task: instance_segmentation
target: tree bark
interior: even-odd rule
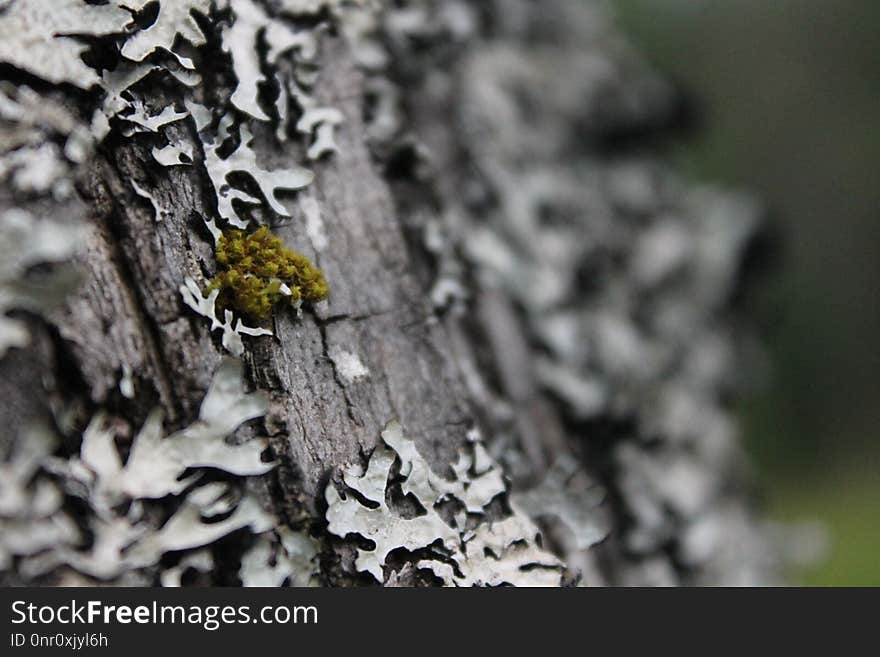
[[[214,123],[204,129],[194,115],[131,135],[127,109],[112,117],[90,156],[68,167],[77,192],[67,196],[24,189],[8,174],[0,209],[89,226],[77,263],[82,281],[57,309],[9,311],[29,324],[30,344],[9,349],[0,361],[0,420],[9,453],[35,420],[49,421],[59,439],[55,461],[76,459],[87,424],[98,411],[106,413],[123,457],[153,408],[163,408],[165,434],[190,426],[227,351],[209,322],[184,304],[180,290],[188,277],[201,286],[216,270],[210,219],[224,227],[209,167],[207,133],[226,117],[253,132],[257,166],[268,171],[306,166],[314,172],[314,182],[281,198],[289,218],[274,212],[255,171],[226,182],[260,200],[248,215],[318,264],[331,286],[329,299],[299,312],[278,309],[264,325],[272,337],[244,337],[244,375],[249,389],[269,395],[265,413],[235,432],[235,445],[265,435],[274,469],[244,479],[212,471],[255,495],[275,526],[300,532],[316,545],[319,560],[310,581],[331,585],[375,582],[357,556],[371,547],[368,535],[333,531],[328,488],[359,500],[351,472],[376,462],[381,434],[395,419],[437,476],[449,480],[480,476],[476,464],[465,477],[454,469],[478,432],[506,488],[466,521],[477,529],[517,513],[542,527],[538,548],[560,560],[558,583],[607,584],[770,583],[779,576],[779,553],[753,509],[728,400],[736,393],[743,332],[733,303],[744,253],[757,227],[755,206],[746,198],[683,183],[662,160],[657,144],[675,125],[680,97],[629,48],[598,3],[461,2],[436,0],[354,10],[336,2],[192,3],[203,44],[176,25],[173,53],[156,47],[145,60],[157,69],[123,92],[127,107],[147,106],[147,117],[194,102],[210,109]],[[192,553],[186,549],[164,551],[163,560],[101,578],[79,570],[69,556],[34,576],[23,564],[38,554],[10,554],[4,577],[7,582],[118,581],[156,584]],[[13,64],[3,71],[11,99],[26,88],[87,121],[112,93],[106,81],[86,92]],[[152,24],[142,2],[121,3],[138,20],[119,34],[95,38],[84,60],[97,69],[127,67],[125,44]],[[404,541],[380,563],[385,584],[447,584],[438,568],[421,567],[428,545],[406,549]],[[236,584],[253,536],[241,530],[206,545],[215,563],[197,581]],[[305,153],[314,135],[294,129],[310,105],[336,109],[344,119],[335,129],[336,149],[311,162]],[[257,101],[270,120],[259,120],[233,102],[244,81],[240,59],[259,57]],[[387,487],[388,507],[403,518],[428,512],[395,487],[410,464],[398,449]],[[275,37],[280,28],[318,40],[313,60]],[[193,155],[187,164],[162,166],[153,153],[169,144]],[[263,19],[253,43],[229,38],[229,29]],[[192,59],[199,84],[181,84],[180,56]],[[153,513],[166,519],[178,503],[165,497],[151,502]],[[73,549],[88,551],[89,520],[74,518],[81,537]],[[296,79],[307,101],[279,87]],[[458,572],[460,582],[505,583],[486,575],[469,579]],[[13,135],[23,119],[7,118],[6,134]],[[73,508],[70,487],[65,489],[62,511]],[[36,476],[59,482],[58,467]]]

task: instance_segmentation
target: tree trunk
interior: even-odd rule
[[[285,0],[64,2],[58,29],[37,15],[43,1],[15,0],[0,14],[0,33],[22,42],[2,47],[0,198],[0,386],[6,475],[0,495],[0,566],[6,583],[441,584],[688,584],[769,583],[779,576],[778,550],[753,510],[729,401],[736,393],[745,337],[734,307],[743,257],[757,226],[757,211],[748,198],[684,183],[659,158],[657,146],[680,114],[678,94],[634,55],[598,2],[412,0],[404,3]],[[331,289],[326,302],[278,308],[258,326],[272,335],[245,335],[201,294],[216,271],[215,232],[237,226],[249,231],[263,224],[322,269]],[[30,33],[51,39],[68,61],[55,61],[23,38]]]

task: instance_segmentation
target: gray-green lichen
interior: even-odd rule
[[[110,136],[145,143],[158,165],[200,167],[214,184],[217,210],[202,218],[216,239],[224,227],[248,228],[254,216],[291,215],[279,192],[301,190],[315,179],[311,170],[296,166],[272,167],[257,157],[251,130],[259,122],[273,122],[278,140],[301,139],[304,159],[318,159],[335,150],[333,134],[344,118],[336,109],[319,106],[309,93],[320,73],[314,58],[327,21],[313,19],[322,10],[337,12],[337,3],[260,3],[247,0],[113,0],[102,5],[81,0],[11,0],[0,7],[0,61],[44,82],[90,89],[93,96],[69,97],[63,85],[53,92],[36,92],[24,84],[0,83],[0,176],[18,207],[0,212],[0,355],[28,343],[26,313],[43,313],[69,293],[78,279],[66,265],[85,243],[85,231],[75,218],[43,217],[41,200],[63,201],[73,196],[73,175],[90,156],[95,145]],[[304,585],[317,581],[317,543],[307,535],[281,525],[261,509],[246,480],[274,467],[262,459],[264,441],[229,442],[239,425],[265,412],[265,397],[243,392],[239,366],[227,360],[219,369],[194,424],[166,436],[160,411],[150,413],[124,452],[118,446],[124,421],[99,410],[82,434],[80,452],[71,458],[50,455],[56,442],[51,431],[37,428],[20,438],[2,469],[0,488],[0,571],[12,568],[26,581],[59,574],[66,581],[142,582],[143,573],[154,573],[163,584],[179,585],[186,574],[212,570],[210,545],[230,533],[248,528],[254,536],[239,573],[243,585]],[[247,327],[227,310],[220,319],[214,306],[216,294],[204,298],[192,277],[179,283],[184,303],[222,330],[222,346],[239,357],[245,352],[242,336],[272,335],[268,329]],[[209,98],[204,82],[208,36],[216,37],[221,50],[208,56],[229,56],[234,83],[226,98]],[[148,181],[131,179],[131,190],[151,205],[157,222],[168,212]],[[174,90],[179,101],[162,107],[141,93],[148,78]],[[130,366],[125,364],[119,382],[119,394],[134,403],[143,403]],[[323,249],[319,202],[313,196],[308,215],[310,240]],[[88,512],[73,520],[65,514],[65,496],[79,498]],[[340,368],[354,379],[367,376],[346,354],[340,354]],[[157,564],[168,551],[178,554],[177,563],[163,570]],[[279,101],[264,93],[267,81],[278,81]],[[210,483],[202,483],[207,469],[215,473]],[[301,15],[311,16],[307,24],[296,24]],[[78,438],[65,434],[66,444]]]
[[[401,550],[422,555],[415,565],[421,570],[429,570],[447,586],[552,586],[561,584],[563,563],[540,546],[540,530],[525,515],[515,511],[506,517],[494,517],[487,507],[498,497],[505,497],[508,491],[499,467],[485,452],[475,436],[453,465],[454,479],[447,479],[434,473],[418,452],[413,442],[405,436],[399,422],[388,423],[382,434],[383,443],[373,451],[364,472],[352,467],[343,472],[344,487],[358,493],[342,495],[332,483],[326,489],[328,531],[343,538],[353,533],[373,543],[373,548],[359,548],[354,568],[370,574],[379,582],[386,581],[387,558],[391,552]],[[415,515],[403,511],[389,501],[398,485],[400,496],[417,500],[420,509]]]
[[[217,193],[219,216],[235,227],[244,228],[248,226],[249,220],[239,215],[231,202],[235,200],[247,203],[260,204],[261,200],[241,190],[232,188],[227,177],[234,172],[250,176],[257,185],[265,201],[272,210],[282,216],[290,216],[289,211],[276,195],[277,190],[296,190],[307,186],[314,180],[314,174],[305,168],[292,168],[268,170],[261,167],[250,145],[253,138],[249,128],[245,126],[241,127],[240,143],[237,149],[225,159],[220,157],[218,153],[222,141],[205,144],[204,149],[206,169]]]
[[[218,128],[202,134],[204,152],[202,160],[215,187],[219,217],[242,229],[250,222],[235,210],[233,200],[252,206],[265,202],[273,212],[289,217],[289,212],[276,196],[277,189],[296,190],[308,185],[314,177],[305,169],[272,170],[261,167],[249,145],[251,138],[247,120],[278,121],[278,135],[286,139],[287,125],[294,125],[305,141],[310,159],[316,159],[334,150],[333,131],[344,119],[337,109],[318,106],[307,91],[315,80],[314,60],[321,28],[297,28],[289,17],[314,14],[321,8],[338,10],[337,3],[288,3],[272,12],[253,0],[193,0],[157,3],[155,20],[141,29],[133,18],[150,4],[144,0],[118,0],[106,5],[93,5],[80,0],[65,0],[61,2],[13,0],[0,16],[0,61],[23,69],[50,82],[67,82],[86,88],[99,85],[106,95],[95,116],[90,130],[97,139],[105,138],[111,128],[109,120],[120,119],[119,133],[130,138],[142,132],[154,133],[186,116],[170,107],[148,111],[132,89],[145,77],[155,72],[169,75],[188,89],[186,106],[198,106],[202,111],[196,122],[199,133],[207,127],[200,103],[199,49],[207,43],[197,18],[224,11],[229,18],[220,35],[224,50],[230,56],[237,82]],[[28,172],[43,172],[44,177],[64,162],[44,148],[29,154],[21,149],[0,166],[17,170],[21,185],[42,188],[52,181],[35,180]],[[113,69],[100,74],[81,59],[88,46],[75,36],[103,37],[105,46],[115,42],[121,59]],[[194,163],[194,144],[172,141],[152,151],[158,162],[166,167]],[[272,69],[281,89],[278,103],[269,103],[260,96],[265,69]],[[262,194],[262,200],[232,186],[226,175],[237,172],[253,178]],[[219,155],[217,150],[229,136],[235,136],[239,146],[231,154]],[[173,54],[176,64],[161,64],[163,52]],[[233,114],[237,109],[245,119],[244,125]],[[281,67],[282,60],[291,62],[293,67]],[[263,54],[260,41],[267,43],[268,50]]]
[[[239,367],[234,361],[224,361],[202,403],[198,421],[179,432],[163,437],[161,410],[151,413],[133,441],[124,466],[114,444],[114,434],[102,414],[95,416],[83,435],[80,459],[69,461],[70,473],[91,473],[77,480],[89,491],[88,496],[93,506],[111,508],[122,499],[162,498],[167,495],[179,494],[198,478],[197,474],[182,478],[189,469],[210,467],[239,475],[259,475],[272,468],[272,464],[261,462],[260,455],[267,446],[258,439],[235,447],[224,441],[241,423],[263,415],[266,409],[265,396],[259,393],[245,394],[241,385]]]
[[[7,568],[12,558],[19,558],[18,571],[28,577],[38,577],[64,567],[93,579],[108,580],[124,577],[144,568],[154,568],[166,552],[181,552],[181,562],[160,578],[171,585],[179,581],[181,571],[187,568],[188,557],[234,531],[247,529],[256,536],[276,527],[289,560],[275,569],[289,580],[306,581],[312,576],[314,551],[297,532],[278,527],[278,523],[236,479],[265,473],[275,465],[260,458],[266,446],[259,438],[235,445],[227,440],[241,424],[264,414],[266,407],[265,395],[244,391],[239,362],[228,359],[221,364],[202,403],[198,420],[182,430],[165,436],[159,411],[153,412],[135,436],[124,464],[115,442],[119,425],[99,413],[83,433],[79,458],[64,459],[51,456],[53,441],[48,431],[27,436],[4,469],[3,486],[0,490],[0,523],[2,530],[0,568]],[[91,511],[81,528],[64,513],[62,492],[81,499]],[[248,562],[247,576],[263,582],[260,548],[254,548]],[[207,469],[229,473],[227,481],[201,481]],[[167,515],[160,500],[178,496],[177,509]],[[265,546],[270,537],[264,535],[255,545]],[[205,563],[204,553],[192,563]],[[56,480],[43,478],[52,473]]]
[[[0,176],[15,200],[64,199],[73,194],[72,174],[104,137],[144,140],[161,166],[199,168],[212,183],[215,209],[201,218],[215,239],[228,227],[248,228],[256,220],[292,214],[280,192],[300,192],[308,237],[317,253],[330,248],[310,167],[270,165],[259,156],[261,139],[298,140],[309,166],[336,150],[334,135],[346,118],[314,97],[321,40],[328,23],[343,36],[367,75],[367,131],[379,160],[410,147],[421,201],[400,203],[406,226],[420,231],[437,267],[429,299],[478,334],[490,333],[483,300],[504,294],[518,309],[509,321],[524,327],[528,368],[512,383],[503,370],[486,373],[462,350],[462,375],[495,431],[485,441],[469,440],[449,478],[435,474],[395,423],[388,426],[364,473],[348,469],[342,489],[327,487],[329,531],[342,539],[354,533],[374,545],[359,549],[354,569],[390,583],[409,567],[449,585],[560,584],[566,567],[588,575],[596,544],[609,529],[619,536],[604,552],[605,581],[625,583],[747,583],[772,581],[778,565],[770,538],[736,490],[736,429],[722,402],[730,388],[737,341],[720,318],[724,301],[733,290],[742,253],[755,228],[757,209],[747,197],[686,185],[655,157],[603,150],[608,135],[667,110],[671,91],[618,40],[599,2],[502,2],[293,0],[143,0],[10,0],[0,9],[0,62],[60,88],[50,96],[23,85],[0,85]],[[238,574],[245,586],[314,583],[318,548],[310,536],[282,527],[262,510],[242,478],[266,471],[260,439],[234,446],[226,441],[238,424],[262,413],[262,398],[244,393],[237,369],[224,363],[193,426],[164,437],[160,414],[149,415],[124,463],[116,444],[117,426],[99,412],[84,433],[77,458],[51,458],[53,434],[41,428],[21,437],[0,470],[0,571],[15,563],[26,579],[70,568],[90,578],[118,581],[157,568],[163,554],[180,551],[178,562],[157,574],[163,584],[180,584],[184,574],[212,570],[211,543],[245,527],[254,535]],[[0,213],[0,353],[27,344],[27,324],[14,312],[40,313],[67,291],[73,276],[46,274],[43,265],[69,260],[82,242],[81,227],[25,206]],[[179,282],[183,303],[221,332],[223,348],[240,357],[246,348],[242,336],[272,335],[215,308],[216,293],[203,298],[200,283],[190,276]],[[551,399],[566,422],[561,459],[547,471],[534,456],[544,438],[526,420],[537,398]],[[348,384],[368,380],[371,374],[355,351],[334,349],[329,354],[338,376]],[[139,89],[149,77],[176,91],[176,105],[148,106]],[[603,491],[588,474],[603,469],[621,526],[608,526]],[[202,57],[228,57],[229,89],[204,84],[217,65]],[[149,201],[158,221],[165,211],[145,181],[130,181],[135,194]],[[90,513],[76,522],[64,512],[64,494],[81,498]],[[92,90],[96,104],[59,102],[68,86]],[[130,372],[122,372],[122,396],[138,400]],[[221,482],[202,483],[205,467],[223,473]],[[117,55],[109,70],[91,67]],[[154,498],[171,496],[174,510]]]
[[[547,472],[541,482],[531,489],[514,492],[511,496],[511,503],[529,517],[539,519],[548,519],[561,525],[571,536],[577,549],[586,550],[606,538],[609,529],[599,519],[597,509],[604,500],[605,490],[584,476],[583,470],[571,456],[566,455],[561,457]]]
[[[25,321],[6,315],[16,309],[40,314],[57,305],[75,285],[77,278],[71,268],[63,264],[75,253],[84,238],[84,231],[82,225],[36,217],[23,209],[13,208],[0,212],[0,359],[11,347],[25,347],[30,341]],[[36,265],[55,264],[52,271],[29,275],[29,270]]]
[[[222,37],[225,51],[231,56],[238,84],[229,101],[238,109],[261,121],[267,121],[271,118],[263,111],[258,97],[260,84],[266,80],[261,70],[264,63],[274,67],[281,55],[296,49],[300,62],[310,62],[316,54],[316,37],[310,29],[296,29],[287,23],[269,16],[260,4],[252,0],[228,0],[235,18],[232,25],[223,30]],[[257,41],[261,35],[265,36],[269,48],[263,61],[260,55]]]
[[[436,264],[432,299],[438,308],[452,310],[473,334],[485,336],[499,366],[485,373],[465,350],[460,358],[472,395],[490,412],[497,434],[487,436],[488,447],[516,482],[544,481],[529,493],[513,491],[512,501],[544,524],[552,522],[569,566],[589,568],[596,527],[572,530],[582,511],[596,507],[601,489],[572,489],[561,471],[542,472],[539,456],[545,441],[529,413],[549,398],[565,419],[563,460],[584,453],[577,466],[600,473],[612,490],[620,547],[602,547],[605,574],[590,580],[623,583],[768,583],[779,577],[778,548],[742,495],[743,477],[736,427],[724,401],[734,388],[738,340],[725,321],[726,303],[737,286],[739,265],[759,222],[760,210],[750,197],[710,187],[690,186],[648,151],[614,150],[614,141],[669,113],[674,97],[671,88],[644,65],[617,33],[601,2],[508,0],[477,6],[468,2],[414,0],[364,12],[344,29],[358,44],[372,96],[368,127],[377,159],[384,161],[407,148],[414,162],[405,184],[396,185],[408,227],[421,235]],[[738,561],[731,560],[727,545],[746,545]],[[512,346],[518,330],[524,342],[519,352]]]
[[[0,571],[10,569],[15,558],[25,558],[41,554],[47,550],[56,550],[80,542],[80,533],[76,525],[62,510],[64,497],[59,487],[41,471],[42,464],[55,448],[57,440],[47,428],[34,424],[14,442],[11,454],[5,461],[0,461]]]
[[[100,5],[87,4],[81,0],[11,0],[0,13],[0,62],[8,63],[53,83],[68,83],[86,89],[98,83],[98,74],[82,60],[81,56],[89,47],[78,36],[95,37],[122,33],[132,20],[130,13],[112,4]]]
[[[151,112],[140,100],[131,102],[131,112],[120,117],[133,125],[121,128],[121,134],[127,138],[140,132],[149,132],[156,133],[161,128],[171,123],[182,120],[189,115],[188,111],[178,112],[174,107],[170,105],[157,112]]]
[[[225,349],[239,358],[244,352],[244,344],[242,340],[242,335],[255,336],[273,336],[272,330],[256,327],[250,327],[242,323],[241,318],[234,318],[232,311],[224,308],[222,321],[218,318],[216,304],[220,291],[215,289],[210,292],[207,297],[203,296],[202,291],[192,278],[187,278],[180,288],[181,295],[185,304],[198,314],[211,320],[210,330],[222,329],[222,343]]]
[[[14,190],[26,196],[47,196],[60,201],[72,196],[73,186],[70,179],[73,167],[84,161],[90,153],[94,140],[89,126],[68,107],[54,99],[44,97],[26,85],[14,85],[3,82],[0,86],[0,175],[0,181],[7,181]]]
[[[155,147],[152,150],[152,155],[156,162],[162,166],[167,167],[181,165],[192,165],[193,155],[192,147],[188,144],[180,143],[178,144],[169,144],[161,148]]]
[[[209,13],[212,4],[211,0],[165,0],[159,4],[155,21],[144,29],[137,32],[127,39],[121,50],[123,56],[133,61],[142,61],[158,50],[163,50],[174,55],[185,68],[193,68],[193,63],[174,49],[175,40],[179,38],[195,46],[204,45],[205,37],[194,17],[194,13],[205,15]],[[142,11],[151,0],[114,0],[119,6],[135,11]]]
[[[292,530],[286,527],[278,527],[275,531],[262,534],[256,538],[252,546],[242,557],[239,578],[244,587],[278,587],[284,585],[295,587],[317,586],[319,569],[318,558],[318,543],[306,533]]]

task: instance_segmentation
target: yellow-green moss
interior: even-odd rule
[[[223,232],[217,243],[216,256],[220,271],[209,283],[208,292],[219,289],[218,307],[235,310],[254,319],[262,319],[268,316],[276,304],[283,302],[294,304],[300,301],[314,303],[327,297],[329,289],[323,273],[304,256],[284,246],[281,240],[265,227],[261,227],[251,234],[239,230],[228,230]],[[282,283],[290,287],[291,295],[282,294]]]

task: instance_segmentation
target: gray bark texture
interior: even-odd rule
[[[744,259],[759,226],[757,206],[747,197],[681,180],[657,149],[674,126],[681,102],[675,90],[632,51],[600,2],[415,0],[391,3],[335,0],[113,1],[101,6],[70,0],[53,5],[66,21],[57,27],[39,15],[41,1],[13,0],[0,8],[0,34],[22,35],[19,47],[0,47],[0,232],[0,475],[0,569],[4,583],[514,585],[768,584],[780,580],[780,540],[753,509],[748,473],[731,410],[751,340],[736,309]],[[217,270],[212,229],[264,225],[322,269],[331,289],[326,302],[277,310],[259,326],[272,334],[249,336],[185,302],[187,279],[201,291]],[[63,62],[45,56],[25,35],[68,49]]]

